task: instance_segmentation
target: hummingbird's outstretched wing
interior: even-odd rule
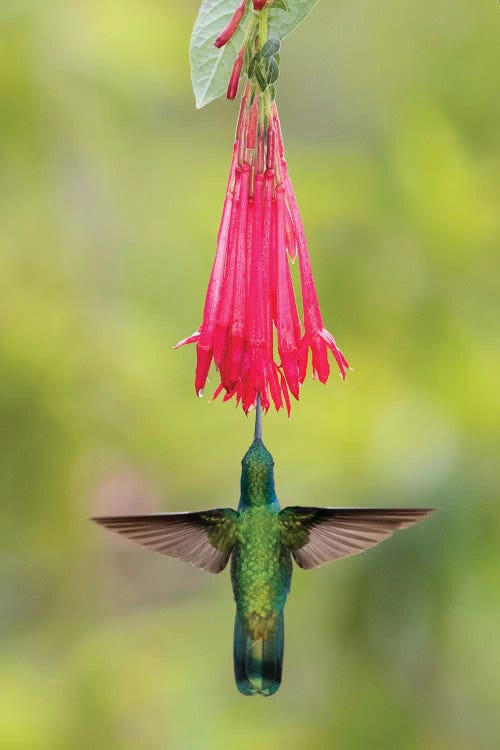
[[[142,545],[166,555],[181,559],[209,572],[218,573],[225,568],[236,539],[236,527],[237,512],[232,509],[216,509],[207,511],[176,513],[166,513],[132,516],[98,517],[90,519],[103,526],[117,532]]]
[[[291,551],[297,564],[304,569],[318,567],[325,563],[360,553],[388,538],[395,530],[408,527],[416,523],[432,512],[432,509],[342,508],[325,508],[293,506],[283,509],[280,514],[282,541]]]

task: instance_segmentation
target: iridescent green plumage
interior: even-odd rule
[[[258,694],[271,695],[278,689],[281,679],[284,641],[283,626],[283,610],[290,587],[292,572],[292,563],[290,551],[282,542],[280,518],[280,507],[274,490],[273,459],[264,446],[261,439],[257,438],[245,456],[242,463],[241,494],[238,513],[236,540],[231,557],[231,577],[236,607],[234,654],[235,676],[238,688],[243,693],[249,695]]]
[[[425,509],[334,508],[290,507],[281,510],[275,493],[273,459],[263,444],[258,428],[255,440],[242,461],[241,493],[238,511],[228,508],[194,512],[96,518],[97,522],[143,545],[168,555],[179,558],[210,572],[217,573],[224,569],[231,556],[231,577],[236,608],[234,635],[234,668],[237,687],[245,695],[271,695],[277,691],[281,681],[284,641],[283,611],[290,588],[292,572],[292,557],[301,568],[312,568],[333,560],[359,553],[387,538],[394,530],[412,525],[432,511]]]

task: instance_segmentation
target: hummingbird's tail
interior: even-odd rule
[[[234,632],[234,671],[237,688],[244,695],[259,695],[269,696],[275,693],[279,688],[281,681],[284,645],[284,620],[282,611],[270,620],[263,620],[254,627],[247,620],[242,618],[236,612]]]

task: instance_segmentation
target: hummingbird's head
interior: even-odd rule
[[[274,462],[272,455],[265,447],[261,439],[257,437],[252,444],[242,460],[241,493],[241,502],[252,505],[261,505],[275,501],[274,476],[273,468]]]
[[[273,458],[260,438],[256,438],[243,457],[241,464],[243,468],[241,475],[241,502],[248,505],[263,505],[274,502],[276,498],[274,491],[274,463]]]

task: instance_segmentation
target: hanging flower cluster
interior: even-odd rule
[[[277,411],[284,406],[290,415],[290,393],[297,400],[306,374],[310,351],[313,377],[326,384],[330,373],[328,350],[332,352],[343,379],[349,366],[333,337],[324,326],[319,305],[302,221],[285,160],[280,122],[269,79],[270,64],[259,53],[247,66],[249,77],[241,104],[215,258],[207,291],[202,323],[198,331],[178,344],[197,343],[197,361],[195,383],[196,394],[202,395],[213,360],[221,378],[213,398],[225,390],[224,401],[234,397],[247,413],[255,407],[258,395],[265,412],[273,402]],[[299,317],[289,261],[298,258],[303,316]],[[243,46],[235,63],[228,89],[228,98],[234,98],[237,89],[246,50]],[[242,2],[225,32],[215,41],[220,47],[234,31],[246,7]]]

